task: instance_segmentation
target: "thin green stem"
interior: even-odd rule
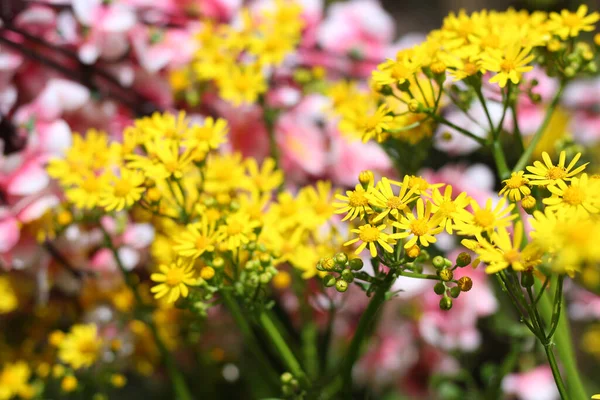
[[[501,144],[499,140],[495,139],[492,144],[491,148],[493,157],[495,161],[496,167],[498,171],[499,176],[502,180],[507,179],[510,175],[510,170],[507,164],[504,152]]]
[[[436,275],[428,274],[416,273],[404,271],[399,271],[399,275],[412,278],[421,279],[437,280],[438,282],[440,279],[440,277]]]
[[[150,317],[145,321],[151,332],[155,342],[164,361],[172,384],[176,399],[181,400],[192,400],[193,398],[183,376],[177,367],[170,352],[164,343],[152,318]],[[108,232],[101,226],[105,241],[106,247],[110,250],[123,277],[126,284],[133,293],[137,307],[141,307],[145,304],[137,288],[137,283],[125,268],[123,264]]]
[[[367,307],[360,319],[356,330],[353,337],[342,365],[342,372],[343,386],[347,394],[351,396],[352,386],[352,369],[360,354],[362,344],[366,337],[368,332],[372,330],[371,324],[381,306],[385,302],[387,292],[395,280],[395,276],[393,271],[389,271],[384,280],[376,290]]]
[[[562,365],[567,384],[568,396],[564,399],[575,400],[586,400],[590,397],[587,394],[579,373],[575,356],[569,327],[567,318],[558,318],[558,326],[553,336],[549,341],[555,344],[558,355]],[[551,323],[553,312],[553,304],[554,300],[551,293],[546,291],[539,301],[540,312],[546,323]],[[542,284],[536,281],[536,290],[540,290]]]
[[[244,339],[246,345],[261,366],[263,370],[267,372],[266,378],[274,385],[279,385],[279,379],[277,375],[273,370],[269,361],[265,356],[259,345],[250,325],[237,302],[231,293],[224,289],[221,293],[221,297],[225,305],[229,311],[240,330]]]
[[[488,109],[487,104],[483,95],[481,85],[475,85],[475,91],[478,98],[483,108],[489,124],[490,129],[490,133],[494,133],[494,125],[490,114]]]
[[[546,337],[550,341],[558,327],[558,323],[560,318],[562,306],[562,298],[563,298],[562,294],[564,278],[564,275],[559,276],[554,299],[552,321],[551,319],[550,330]]]
[[[523,153],[525,148],[524,146],[524,142],[521,130],[520,129],[518,121],[518,115],[517,108],[515,103],[512,103],[510,107],[511,107],[511,111],[513,123],[513,129],[514,129],[513,133],[516,139],[517,139],[517,143],[519,147],[519,154]]]
[[[441,123],[452,128],[457,131],[474,140],[481,145],[484,146],[486,145],[486,141],[482,138],[481,138],[451,122],[443,117],[433,112],[429,112],[428,115],[437,122]]]
[[[302,382],[307,383],[306,375],[298,361],[274,323],[267,312],[262,312],[258,319],[262,327],[274,346],[288,369],[296,378]]]
[[[560,395],[561,399],[565,400],[569,399],[569,395],[562,379],[558,365],[554,354],[552,350],[552,344],[545,344],[544,347],[553,375],[554,379]]]
[[[527,148],[521,156],[514,167],[512,172],[523,170],[529,162],[535,148],[541,139],[553,115],[565,87],[566,82],[563,78],[560,83],[559,88],[553,98],[549,106],[542,124],[538,128]]]

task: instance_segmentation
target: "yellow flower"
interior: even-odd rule
[[[136,154],[125,156],[128,162],[127,167],[131,169],[140,169],[149,179],[169,179],[167,178],[181,179],[186,172],[190,170],[194,156],[191,150],[187,149],[182,152],[178,141],[167,139],[156,138],[153,140],[148,140],[144,144],[147,154],[147,156]]]
[[[208,157],[205,169],[205,177],[204,188],[208,193],[228,192],[234,189],[242,187],[245,183],[245,173],[241,153],[234,153],[232,154],[213,154]]]
[[[375,83],[380,86],[386,85],[390,85],[394,86],[398,84],[403,84],[408,80],[420,69],[420,65],[418,63],[412,62],[406,57],[400,57],[400,60],[388,60],[378,66],[376,71],[372,72],[372,78]]]
[[[394,193],[391,186],[391,181],[384,177],[371,192],[366,194],[370,204],[374,208],[383,210],[373,219],[373,222],[377,222],[385,218],[390,214],[396,219],[398,219],[400,214],[404,212],[408,209],[408,204],[417,198],[414,189],[409,189],[409,176],[405,176],[403,181],[400,185],[400,192],[396,196]]]
[[[586,215],[590,213],[594,214],[600,212],[598,205],[600,205],[600,182],[593,180],[589,180],[587,174],[583,173],[580,178],[573,177],[569,186],[563,181],[558,181],[557,186],[549,186],[548,190],[552,193],[552,197],[543,199],[543,203],[546,205],[548,210],[556,211],[560,213],[565,213],[571,215]]]
[[[176,115],[170,112],[166,112],[162,113],[156,112],[149,117],[138,118],[134,122],[134,126],[129,129],[130,134],[136,137],[138,143],[145,143],[150,140],[159,139],[169,139],[178,141],[186,137],[190,128],[190,124],[184,111],[181,111]]]
[[[153,273],[150,277],[152,281],[160,283],[152,287],[151,290],[157,300],[166,296],[166,303],[174,303],[181,296],[185,298],[189,295],[189,290],[188,286],[195,286],[197,281],[195,277],[194,265],[192,260],[178,258],[175,263],[174,261],[167,265],[163,264],[159,266],[159,273]]]
[[[206,252],[214,252],[214,245],[222,239],[222,234],[216,231],[216,225],[214,221],[209,222],[206,214],[202,214],[200,222],[187,225],[186,229],[179,235],[175,238],[176,246],[174,246],[174,250],[180,255],[184,257],[189,257],[196,259]]]
[[[141,198],[142,194],[145,190],[143,186],[145,180],[144,176],[141,172],[132,170],[125,168],[121,168],[119,176],[111,175],[107,182],[103,182],[102,191],[99,201],[99,205],[103,207],[108,211],[120,211],[131,206]]]
[[[497,231],[491,234],[491,243],[482,238],[478,238],[480,246],[474,250],[479,256],[480,260],[488,265],[485,271],[489,274],[496,273],[509,267],[517,271],[521,271],[532,268],[542,262],[540,252],[533,244],[529,243],[523,251],[520,250],[523,237],[523,226],[521,222],[517,222],[514,227],[512,242],[506,227],[499,227]]]
[[[0,276],[0,315],[10,313],[18,307],[18,300],[13,288],[12,284],[7,276]]]
[[[356,229],[352,229],[351,232],[358,234],[358,237],[345,242],[343,245],[348,246],[360,241],[362,242],[355,251],[355,254],[359,254],[368,246],[371,257],[377,257],[377,249],[376,245],[378,244],[386,251],[391,253],[393,250],[389,243],[391,239],[397,238],[397,234],[387,234],[382,231],[387,227],[384,225],[374,226],[370,224],[365,224]]]
[[[507,206],[506,198],[501,198],[493,208],[492,199],[488,199],[483,209],[475,200],[471,200],[471,206],[473,210],[469,218],[464,221],[460,221],[455,225],[460,235],[475,236],[479,237],[483,233],[491,234],[496,228],[509,226],[512,220],[518,217],[516,214],[512,214],[511,212],[515,205],[511,204]]]
[[[600,14],[597,12],[593,12],[586,16],[588,10],[588,6],[584,4],[581,4],[576,12],[571,12],[565,9],[562,10],[560,14],[554,12],[550,14],[550,18],[549,25],[553,33],[565,40],[569,37],[577,37],[581,31],[587,32],[594,31],[594,25],[600,18]]]
[[[330,181],[318,181],[316,184],[316,188],[313,186],[307,186],[302,188],[298,196],[301,201],[303,201],[306,206],[304,214],[300,217],[300,223],[308,229],[318,229],[318,227],[327,222],[333,215],[335,211],[332,202],[332,186]]]
[[[30,398],[34,389],[28,384],[31,375],[31,371],[28,365],[23,361],[18,361],[14,363],[6,363],[0,373],[0,400],[9,400],[17,396],[25,398]]]
[[[127,382],[127,378],[124,375],[120,374],[112,374],[110,377],[110,384],[116,388],[121,388],[125,386]]]
[[[438,240],[434,237],[444,229],[440,224],[441,217],[432,215],[432,203],[428,201],[424,203],[423,199],[418,199],[416,207],[416,215],[412,212],[408,212],[401,218],[399,222],[393,222],[393,226],[404,231],[394,235],[394,237],[401,238],[412,236],[404,245],[406,249],[410,248],[418,243],[424,247],[428,247],[430,243],[434,243]]]
[[[276,29],[272,30],[267,26],[262,25],[259,29],[260,36],[256,36],[250,39],[249,48],[249,52],[257,57],[260,65],[273,65],[278,66],[284,61],[285,57],[293,51],[299,39],[299,35],[287,35],[283,34]]]
[[[597,395],[594,395],[590,398],[593,400],[600,399],[600,394],[595,394]]]
[[[512,201],[520,201],[523,195],[527,196],[531,194],[531,190],[528,186],[529,180],[523,176],[524,172],[522,171],[512,173],[510,178],[503,181],[504,186],[499,193],[499,195],[507,197]]]
[[[334,202],[333,205],[336,209],[333,213],[340,214],[347,214],[341,221],[352,220],[358,217],[362,218],[364,214],[370,212],[371,210],[367,196],[367,191],[358,183],[353,191],[346,191],[346,195],[338,194],[334,197],[341,202]]]
[[[259,193],[269,192],[279,187],[283,182],[283,172],[276,168],[276,164],[274,159],[269,157],[264,160],[260,170],[257,161],[253,158],[249,158],[245,160],[245,164],[249,177],[247,182],[250,190],[261,192]]]
[[[98,359],[102,345],[102,340],[98,337],[97,326],[92,323],[90,324],[81,324],[73,325],[70,330],[61,341],[58,350],[58,356],[60,360],[75,369],[90,367]]]
[[[340,129],[344,132],[350,134],[358,134],[364,143],[368,142],[371,138],[379,142],[383,142],[387,137],[386,130],[390,129],[394,119],[393,115],[388,115],[391,111],[385,103],[378,107],[370,109],[357,109],[347,113],[340,123]]]
[[[205,154],[212,150],[218,149],[222,144],[226,142],[226,138],[229,128],[226,120],[220,118],[214,119],[211,117],[206,117],[201,125],[196,124],[191,126],[187,133],[187,135],[183,141],[183,145],[193,150],[196,155],[201,154],[203,159]]]
[[[219,89],[219,93],[220,97],[227,101],[231,102],[234,106],[238,106],[243,103],[250,104],[255,103],[259,95],[263,94],[267,89],[267,84],[261,68],[255,65],[246,66],[240,65],[232,66],[230,70],[217,77],[216,81]]]
[[[470,203],[471,199],[465,192],[461,192],[454,200],[452,197],[452,193],[453,189],[451,185],[446,185],[443,195],[438,188],[434,188],[431,200],[432,206],[432,212],[434,212],[436,217],[440,219],[440,226],[446,230],[450,234],[452,234],[457,221],[463,221],[469,218],[470,214],[465,209]]]
[[[223,241],[226,241],[228,250],[234,250],[238,248],[243,244],[247,244],[254,235],[254,230],[261,225],[258,221],[251,220],[250,215],[243,212],[238,212],[228,216],[225,221],[225,224],[219,227],[221,236],[223,234]]]
[[[431,184],[427,180],[420,176],[410,175],[408,181],[408,187],[415,192],[418,196],[429,197],[432,195],[429,192],[434,189],[442,187],[445,184],[441,183]],[[397,182],[393,182],[391,183],[400,184]]]
[[[566,182],[571,180],[573,176],[577,175],[584,170],[588,163],[586,163],[574,169],[575,165],[581,156],[581,153],[577,153],[573,158],[567,167],[565,167],[566,155],[566,151],[561,151],[558,164],[554,166],[547,152],[543,152],[542,156],[544,163],[537,161],[534,162],[533,166],[527,166],[527,170],[531,173],[523,176],[530,180],[530,185],[539,185],[543,186],[554,185],[560,182]]]
[[[519,83],[522,73],[532,70],[534,66],[527,66],[535,58],[530,53],[531,47],[522,48],[520,44],[514,44],[507,47],[504,51],[500,50],[490,49],[481,55],[481,64],[482,68],[488,71],[496,72],[496,75],[491,78],[489,83],[498,83],[501,88],[505,87],[508,80],[515,84]]]

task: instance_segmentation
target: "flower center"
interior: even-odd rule
[[[479,209],[481,210],[477,210],[474,214],[474,220],[477,225],[481,227],[486,228],[493,226],[493,225],[495,221],[495,217],[493,213],[489,210],[485,209]]]
[[[514,249],[513,249],[506,251],[504,254],[504,258],[507,262],[511,264],[520,260],[521,256],[520,252]]]
[[[398,209],[403,210],[406,206],[402,201],[400,197],[396,196],[391,196],[387,201],[387,207],[393,209]]]
[[[364,130],[368,132],[369,131],[375,131],[378,125],[381,121],[380,117],[376,114],[372,115],[363,117],[361,125]]]
[[[198,250],[202,250],[206,248],[209,244],[210,243],[209,239],[205,236],[202,235],[198,237],[195,242],[196,247]]]
[[[78,350],[83,356],[92,357],[96,354],[97,350],[97,346],[96,341],[95,341],[91,339],[87,339],[78,343]]]
[[[515,70],[516,66],[515,62],[512,60],[506,59],[504,60],[503,60],[500,66],[500,67],[503,72],[509,72],[513,70]]]
[[[91,178],[86,179],[82,182],[81,187],[82,189],[88,193],[95,193],[99,191],[100,187],[98,183],[98,181],[95,177],[91,177]]]
[[[368,199],[365,197],[364,192],[356,191],[352,191],[350,195],[349,196],[349,205],[352,207],[359,207],[366,206],[368,203]]]
[[[391,77],[397,80],[406,79],[411,74],[410,70],[406,68],[403,64],[399,62],[394,65],[394,66],[391,72]]]
[[[564,25],[565,25],[571,28],[580,25],[581,21],[581,19],[574,13],[570,13],[564,17],[563,20]]]
[[[227,233],[230,235],[236,235],[241,233],[243,229],[243,225],[240,223],[236,221],[234,221],[227,224]]]
[[[374,242],[378,240],[380,236],[380,232],[378,228],[376,227],[370,226],[366,226],[368,227],[363,228],[359,234],[359,238],[364,242]]]
[[[478,70],[476,64],[469,62],[464,65],[464,71],[466,75],[470,76],[475,74]]]
[[[439,207],[440,214],[446,217],[450,216],[450,215],[456,211],[456,205],[451,201],[446,200],[448,201],[444,201]]]
[[[125,197],[131,192],[132,186],[130,182],[128,180],[124,179],[119,179],[114,186],[114,195],[117,197]]]
[[[565,178],[567,174],[565,169],[562,167],[558,166],[554,166],[551,168],[547,170],[546,176],[548,179],[555,180],[561,179]]]
[[[424,179],[420,177],[416,176],[412,176],[409,180],[409,187],[414,188],[420,191],[423,191],[428,189],[429,187],[429,183]]]
[[[170,286],[175,286],[179,285],[182,281],[184,277],[184,275],[183,271],[179,268],[173,268],[168,271],[166,275],[166,283]]]
[[[212,137],[212,129],[204,126],[202,127],[198,127],[196,128],[194,133],[197,140],[201,142],[204,141],[209,141]]]
[[[569,204],[574,206],[579,205],[585,200],[585,192],[581,188],[577,187],[569,186],[563,193],[563,201]]]
[[[519,188],[524,185],[527,181],[521,177],[517,175],[515,175],[511,177],[506,181],[506,186],[511,189],[515,189]]]
[[[427,220],[423,219],[416,219],[410,223],[410,228],[412,233],[416,236],[422,236],[428,233],[429,229],[428,223]]]

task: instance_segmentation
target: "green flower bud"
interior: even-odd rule
[[[440,309],[444,310],[446,311],[451,309],[452,307],[452,299],[448,297],[442,297],[439,304]]]
[[[354,275],[351,270],[345,269],[347,270],[342,271],[341,276],[343,280],[349,283],[353,282],[354,278]]]
[[[443,283],[439,282],[434,286],[434,292],[439,295],[442,295],[446,290],[446,289]]]
[[[452,287],[450,290],[450,296],[453,298],[458,298],[461,292],[460,288],[456,286],[457,287]]]
[[[281,376],[281,382],[285,385],[289,384],[294,378],[294,376],[289,372],[284,372]]]
[[[364,264],[361,258],[354,258],[349,261],[349,265],[352,270],[357,271],[363,268]]]
[[[331,287],[335,285],[336,283],[336,279],[335,277],[331,275],[326,275],[328,276],[324,277],[323,282],[326,287]]]
[[[261,265],[263,266],[267,266],[271,264],[272,260],[271,256],[268,254],[262,254],[259,259]]]
[[[526,271],[521,273],[521,285],[524,287],[530,287],[534,285],[534,279],[533,275],[530,271]]]
[[[470,254],[465,252],[462,252],[457,256],[456,261],[456,265],[460,267],[464,267],[468,266],[471,262],[471,258]]]
[[[266,284],[269,283],[272,277],[271,278],[271,274],[267,273],[264,273],[260,274],[260,281],[262,284]]]
[[[443,257],[438,255],[439,256],[435,256],[432,261],[433,265],[436,269],[440,269],[444,267],[445,264],[444,259]]]
[[[338,292],[343,292],[347,291],[348,287],[348,282],[342,279],[336,280],[335,287]]]
[[[452,263],[449,259],[445,258],[444,259],[444,266],[447,268],[451,268],[453,264]]]
[[[340,266],[345,266],[348,261],[348,256],[344,253],[340,252],[335,255],[334,258],[335,263]]]

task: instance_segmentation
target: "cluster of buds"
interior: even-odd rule
[[[273,258],[271,254],[261,251],[261,244],[254,248],[253,243],[249,243],[250,251],[257,250],[254,257],[245,262],[244,267],[240,272],[239,280],[235,283],[237,292],[247,298],[255,299],[262,293],[265,291],[260,289],[266,287],[278,273],[278,271],[273,264]]]
[[[579,73],[595,74],[599,69],[595,60],[597,52],[592,45],[586,42],[579,42],[574,45],[564,43],[557,40],[551,40],[547,46],[548,52],[539,56],[539,63],[542,64],[547,60],[551,62],[545,63],[548,67],[548,76],[564,75],[567,78],[573,78]]]
[[[441,256],[437,256],[433,258],[432,262],[437,271],[437,274],[440,280],[434,287],[434,292],[442,297],[440,301],[439,305],[442,310],[451,310],[453,303],[453,298],[458,298],[461,292],[466,292],[471,290],[473,284],[471,278],[465,276],[457,280],[454,279],[454,269],[465,267],[471,263],[471,258],[468,253],[462,252],[457,257],[455,265],[448,259]]]
[[[334,286],[338,292],[345,292],[348,288],[349,284],[353,282],[355,277],[355,272],[361,270],[364,266],[362,259],[358,258],[349,259],[346,254],[341,252],[332,257],[326,257],[321,259],[318,263],[316,269],[321,271],[329,273],[323,278],[323,282],[326,287],[330,287]]]
[[[295,378],[293,374],[289,372],[285,372],[281,375],[280,379],[282,387],[282,393],[285,398],[290,399],[299,400],[305,398],[305,391],[301,387],[299,381]]]

